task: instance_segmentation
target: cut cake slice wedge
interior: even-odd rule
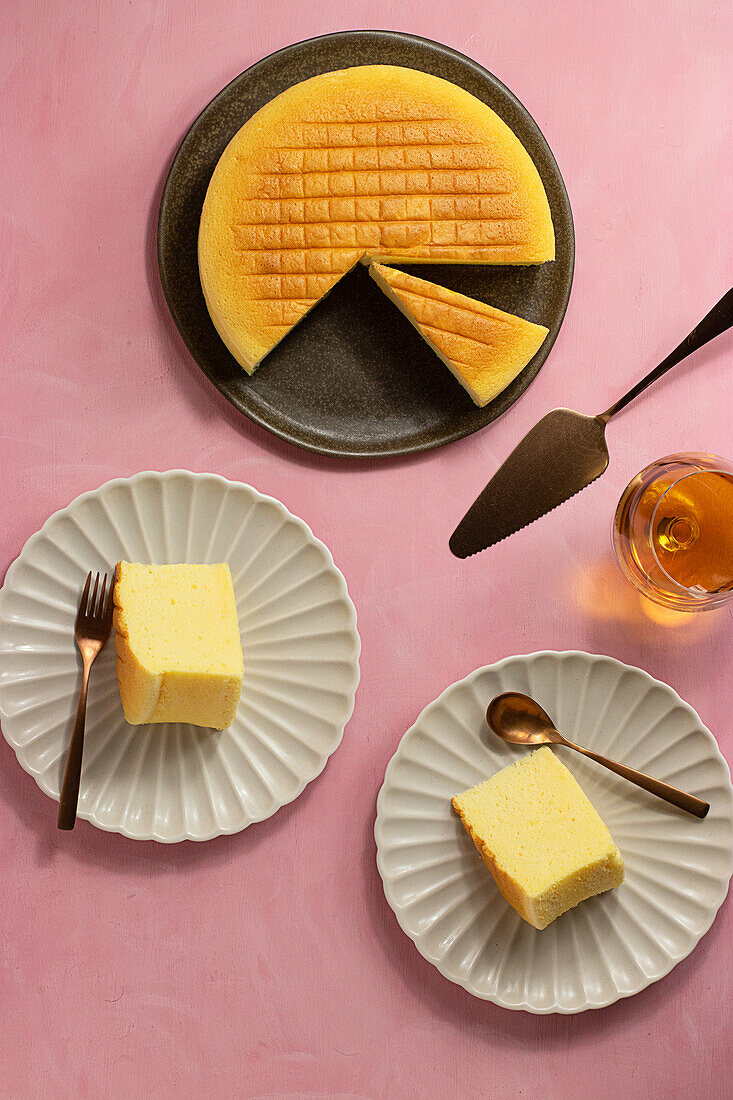
[[[608,829],[574,777],[549,748],[543,747],[501,770],[487,780],[451,799],[455,810],[505,899],[526,922],[542,930],[559,916],[590,897],[617,887],[624,881],[625,868],[622,857]]]
[[[476,404],[483,407],[495,398],[516,378],[537,352],[548,334],[548,329],[431,282],[375,262],[368,269],[377,284],[402,312],[466,390]]]

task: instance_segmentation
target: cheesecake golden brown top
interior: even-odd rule
[[[381,264],[371,264],[369,274],[407,318],[467,391],[476,404],[483,407],[498,396],[519,374],[539,350],[549,331],[545,326],[538,325],[442,286]]]
[[[206,304],[218,332],[235,358],[250,373],[273,346],[360,260],[480,263],[537,264],[554,258],[554,234],[547,196],[534,164],[515,134],[489,107],[455,84],[416,70],[392,66],[361,66],[320,75],[293,86],[263,106],[233,137],[216,166],[204,201],[199,234],[199,268]]]

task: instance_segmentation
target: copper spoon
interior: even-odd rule
[[[551,719],[535,700],[523,693],[508,692],[499,695],[492,700],[487,709],[487,723],[494,733],[506,742],[522,745],[537,745],[558,744],[571,748],[662,799],[700,818],[704,818],[710,809],[709,803],[634,769],[618,763],[568,740],[554,726]]]

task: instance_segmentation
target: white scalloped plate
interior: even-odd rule
[[[119,698],[112,640],[99,655],[91,675],[79,815],[102,829],[169,843],[238,832],[296,798],[321,771],[339,743],[354,705],[360,647],[354,607],[328,549],[278,501],[216,475],[178,470],[115,480],[81,496],[53,516],[32,536],[8,571],[0,596],[0,717],[3,733],[22,765],[48,796],[58,800],[66,749],[80,683],[80,660],[72,637],[77,601],[88,570],[112,570],[119,559],[157,563],[229,561],[233,577],[244,653],[245,683],[234,723],[220,733],[183,724],[131,726],[125,722]]]
[[[378,799],[375,832],[378,865],[388,901],[404,931],[443,975],[476,996],[508,1008],[541,1013],[573,1013],[606,1006],[659,980],[687,956],[710,926],[726,894],[733,863],[733,795],[729,771],[711,733],[670,687],[615,659],[576,652],[548,652],[510,658],[479,670],[449,687],[427,707],[403,737],[389,765]],[[583,903],[540,932],[526,923],[504,901],[450,805],[450,798],[519,758],[523,750],[506,745],[487,730],[484,711],[492,696],[507,690],[523,691],[536,698],[570,738],[706,798],[712,807],[702,822],[668,805],[567,749],[555,750],[577,778],[611,830],[626,862],[627,881],[618,889]]]

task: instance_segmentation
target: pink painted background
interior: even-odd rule
[[[518,536],[465,564],[450,557],[445,540],[462,511],[521,434],[558,403],[596,413],[671,349],[732,283],[730,5],[723,0],[626,0],[617,3],[526,0],[234,0],[35,3],[15,0],[0,13],[0,327],[3,367],[0,373],[1,573],[49,513],[111,477],[179,465],[247,481],[286,502],[330,545],[356,602],[363,641],[362,686],[341,749],[302,797],[266,823],[202,846],[136,844],[81,823],[72,835],[56,832],[54,808],[0,743],[0,1096],[4,1098],[352,1098],[422,1100],[460,1096],[564,1098],[730,1096],[733,908],[727,903],[698,949],[665,980],[629,1001],[576,1019],[513,1014],[474,999],[439,976],[399,931],[376,874],[372,833],[375,798],[388,758],[420,709],[446,685],[484,662],[539,648],[580,648],[612,654],[669,682],[693,705],[733,760],[730,611],[669,624],[652,620],[617,575],[610,559],[609,530],[616,500],[632,474],[656,456],[682,449],[733,454],[733,343],[725,336],[670,376],[609,427],[612,467],[598,484]],[[161,184],[175,148],[197,112],[233,76],[270,51],[318,32],[364,26],[403,29],[444,41],[476,58],[512,87],[542,127],[564,174],[577,225],[577,274],[565,325],[539,378],[509,414],[479,435],[414,460],[354,465],[301,454],[252,426],[220,397],[189,357],[164,308],[154,260],[155,222]]]

